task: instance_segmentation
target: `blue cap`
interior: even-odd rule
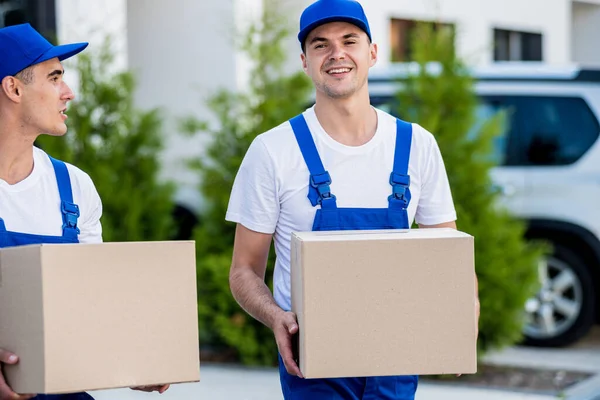
[[[321,25],[332,22],[346,22],[355,25],[364,31],[372,42],[371,34],[368,21],[361,4],[354,0],[318,0],[305,9],[300,18],[300,31],[298,35],[298,39],[303,47],[306,39],[310,32]]]
[[[50,59],[57,58],[61,61],[75,55],[85,49],[89,43],[79,43],[54,46],[40,34],[29,24],[22,24],[6,27],[0,29],[0,82],[7,76],[13,76],[24,69],[33,65],[46,61]]]

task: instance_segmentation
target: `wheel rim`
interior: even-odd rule
[[[579,278],[568,264],[563,261],[553,257],[547,257],[538,263],[538,276],[541,287],[537,294],[528,300],[525,307],[528,319],[524,331],[525,335],[534,339],[548,339],[560,335],[572,327],[580,314],[583,302],[582,286]]]

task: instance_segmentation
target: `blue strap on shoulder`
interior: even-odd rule
[[[310,173],[310,181],[308,197],[313,206],[320,205],[324,209],[333,208],[337,208],[336,197],[331,193],[330,186],[332,181],[329,173],[325,170],[304,116],[301,114],[289,120],[304,159]]]
[[[66,164],[49,156],[55,171],[61,203],[61,210],[63,221],[63,237],[76,238],[80,231],[77,226],[77,220],[80,215],[79,206],[73,203],[72,188],[69,173]]]
[[[395,150],[393,171],[390,176],[390,183],[392,186],[392,194],[388,198],[390,208],[394,208],[407,209],[411,198],[409,187],[410,185],[410,178],[408,174],[408,170],[412,137],[412,124],[401,120],[397,118],[397,130]]]

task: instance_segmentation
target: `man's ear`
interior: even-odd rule
[[[23,86],[22,82],[13,76],[8,76],[3,79],[1,83],[2,91],[9,99],[16,103],[20,103],[22,98]]]
[[[308,73],[308,69],[306,57],[305,53],[303,52],[301,55],[302,67],[305,73]]]
[[[371,67],[375,65],[377,63],[378,57],[378,49],[377,44],[372,43],[370,47],[370,65]]]

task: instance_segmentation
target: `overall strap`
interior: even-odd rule
[[[310,181],[308,198],[313,206],[320,205],[324,209],[337,208],[336,197],[330,191],[331,178],[328,172],[324,168],[317,149],[307,124],[304,116],[301,114],[289,120],[304,159],[310,173]]]
[[[66,164],[49,156],[55,171],[61,203],[61,210],[63,222],[63,237],[77,239],[77,235],[79,234],[79,230],[77,227],[77,221],[80,214],[79,207],[73,203],[72,187],[68,170]]]
[[[388,199],[390,208],[403,209],[407,209],[411,196],[409,188],[410,184],[410,178],[408,174],[408,169],[412,139],[412,124],[401,120],[397,118],[397,130],[395,150],[393,171],[390,176],[390,181],[393,191]]]

